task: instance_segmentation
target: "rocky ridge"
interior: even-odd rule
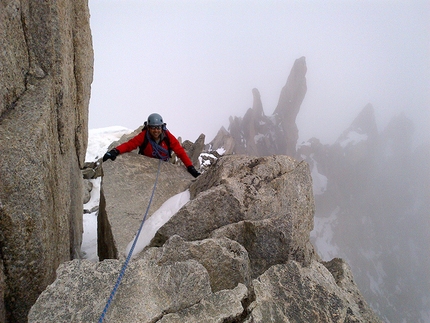
[[[307,321],[330,322],[379,322],[355,286],[349,266],[339,258],[325,263],[317,256],[309,239],[313,224],[314,203],[311,178],[308,165],[286,156],[254,157],[236,155],[222,157],[195,181],[181,165],[162,163],[172,180],[184,178],[190,191],[190,199],[156,234],[149,246],[131,261],[115,299],[107,315],[110,321],[144,322],[303,322]],[[124,257],[124,243],[117,259],[106,259],[98,263],[80,260],[63,263],[58,269],[56,281],[45,290],[30,311],[29,322],[56,322],[60,321],[83,322],[96,321],[100,315],[118,274]],[[99,214],[105,216],[112,232],[122,230],[130,235],[128,224],[133,215],[117,205],[124,198],[119,191],[130,192],[126,186],[119,188],[114,175],[108,176],[104,168],[103,192],[116,188],[117,196],[109,194],[105,207]],[[122,160],[104,165],[111,170],[115,167],[129,169],[141,163],[140,172],[154,175],[156,160],[132,153],[121,156]],[[135,172],[122,172],[123,183],[136,181]],[[138,209],[143,199],[127,200]],[[152,183],[143,182],[143,191],[150,190]],[[155,193],[155,200],[162,197],[164,193]],[[113,239],[121,235],[113,234]]]
[[[81,175],[87,140],[88,105],[92,75],[92,52],[87,1],[63,1],[49,2],[12,1],[0,3],[0,43],[4,45],[0,55],[0,150],[0,287],[0,322],[27,322],[27,311],[48,284],[38,306],[57,291],[56,286],[79,290],[83,287],[98,293],[97,285],[88,288],[87,279],[93,275],[106,278],[102,293],[108,291],[119,269],[120,260],[108,260],[123,255],[118,249],[120,239],[101,233],[107,247],[100,253],[105,260],[97,264],[79,260],[67,261],[80,255],[79,249],[82,231],[82,186]],[[129,268],[138,267],[138,273],[130,294],[136,293],[141,277],[146,276],[151,283],[167,270],[173,274],[160,283],[165,291],[176,290],[175,282],[187,281],[187,272],[196,272],[204,289],[195,292],[189,301],[174,293],[166,304],[152,304],[157,309],[149,311],[162,320],[178,320],[178,315],[187,321],[202,321],[202,317],[225,321],[268,320],[267,313],[273,313],[273,320],[297,311],[291,297],[284,291],[283,299],[290,299],[294,307],[282,309],[270,299],[283,293],[270,281],[286,282],[276,277],[284,265],[300,276],[288,280],[298,286],[307,285],[310,290],[321,289],[308,278],[310,268],[315,281],[329,280],[322,285],[343,301],[333,303],[348,306],[339,312],[333,308],[310,311],[323,318],[329,311],[333,319],[351,320],[357,312],[364,319],[371,312],[356,292],[356,286],[350,286],[350,268],[342,260],[323,262],[317,257],[309,243],[298,242],[299,248],[289,252],[288,257],[278,246],[275,252],[281,263],[257,260],[260,251],[257,244],[249,244],[256,233],[277,229],[261,225],[274,220],[270,218],[259,222],[252,218],[247,208],[240,207],[240,220],[218,228],[202,240],[188,241],[172,233],[170,223],[158,233],[152,244]],[[202,169],[209,171],[208,161],[216,162],[218,148],[224,148],[227,152],[263,156],[286,154],[300,158],[295,152],[297,128],[294,121],[306,91],[306,61],[302,58],[295,63],[282,94],[275,114],[271,117],[265,117],[258,91],[254,90],[254,105],[246,119],[232,117],[229,131],[222,129],[205,154],[199,154],[204,143],[204,135],[196,144],[184,142],[194,162],[202,161]],[[78,308],[94,307],[93,317],[105,301],[87,293],[82,295],[61,294],[63,307],[55,311],[70,315],[71,320],[86,321],[89,316],[67,310],[69,303],[77,304]],[[152,266],[162,253],[171,254],[179,252],[188,259],[177,273],[169,262],[162,269]],[[213,257],[223,264],[230,264],[245,270],[219,274],[209,266]],[[379,146],[385,153],[398,152],[407,147],[407,141],[400,140],[401,145]],[[424,178],[413,178],[417,184],[414,189],[423,200],[426,196],[420,188],[426,183]],[[399,141],[389,128],[381,137],[390,142]],[[391,127],[409,129],[407,122],[400,118]],[[334,283],[354,296],[353,301],[335,288],[331,276]],[[412,156],[424,161],[426,146]],[[278,237],[296,247],[295,237],[287,236]],[[224,314],[211,316],[214,302],[218,301],[217,308]],[[187,186],[188,174],[183,172],[177,180]],[[181,169],[173,165],[164,165],[174,173]],[[414,228],[423,229],[418,219],[413,219]],[[149,293],[146,285],[140,289],[157,299],[158,295]],[[411,298],[414,305],[425,299],[418,294],[419,299]],[[247,259],[244,244],[253,251]],[[332,199],[341,196],[336,193],[325,196]],[[397,302],[400,309],[411,304]],[[182,218],[192,211],[187,209],[181,213]],[[220,192],[227,188],[227,194],[231,187],[221,185]],[[54,311],[39,319],[44,322]],[[420,277],[421,271],[414,271],[414,277]],[[35,305],[33,319],[39,314]],[[140,305],[131,301],[124,306]],[[319,164],[319,168],[328,169],[328,165]],[[198,200],[204,189],[192,199]],[[66,283],[68,275],[76,279]],[[305,160],[314,163],[313,155]],[[326,153],[325,148],[318,146],[319,151]],[[322,154],[318,160],[329,160]],[[359,157],[361,152],[351,149]],[[393,168],[405,166],[403,162]],[[54,281],[57,267],[58,279]],[[266,248],[264,239],[259,241]],[[291,228],[284,224],[286,232]],[[240,201],[237,195],[232,200]],[[307,303],[299,306],[306,309]]]
[[[222,127],[217,135],[209,144],[209,150],[224,149],[226,154],[245,154],[251,156],[268,156],[274,154],[278,154],[292,156],[296,156],[296,146],[298,138],[298,129],[295,121],[301,105],[307,90],[306,81],[306,74],[307,70],[305,57],[301,57],[295,61],[285,85],[282,89],[277,106],[272,116],[266,116],[264,112],[259,91],[256,89],[252,89],[253,99],[253,107],[249,108],[243,117],[230,117],[230,123],[228,131]]]

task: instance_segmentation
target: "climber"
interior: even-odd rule
[[[118,155],[131,151],[139,147],[139,154],[154,158],[157,158],[166,161],[171,157],[171,151],[175,152],[184,164],[190,174],[195,177],[199,176],[201,174],[196,170],[186,152],[175,136],[167,129],[162,117],[156,113],[151,113],[144,125],[143,131],[126,142],[112,149],[103,156],[103,161],[110,159],[114,161]]]

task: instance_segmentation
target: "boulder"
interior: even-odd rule
[[[134,152],[119,155],[114,162],[107,160],[102,166],[104,175],[102,179],[101,190],[101,203],[98,218],[98,253],[100,260],[111,258],[117,258],[125,254],[127,245],[133,238],[146,212],[150,201],[151,205],[148,211],[147,218],[172,196],[187,190],[194,178],[189,174],[183,165],[177,165],[141,155]],[[151,198],[156,178],[157,184],[153,197]]]
[[[123,279],[113,302],[106,314],[107,321],[118,322],[154,322],[162,317],[165,313],[174,312],[187,308],[197,303],[206,296],[211,295],[211,291],[208,274],[204,267],[194,260],[189,260],[173,264],[157,265],[156,259],[149,254],[146,259],[131,262]],[[45,290],[31,310],[28,317],[28,323],[57,322],[97,322],[102,314],[113,287],[121,269],[121,263],[117,260],[106,260],[99,263],[95,263],[85,260],[74,260],[60,265],[56,281]]]
[[[170,313],[164,316],[158,323],[174,323],[178,322],[197,323],[203,322],[208,323],[238,322],[243,315],[244,311],[243,303],[248,295],[248,291],[244,285],[240,284],[237,287],[231,290],[222,290],[206,297],[197,304],[176,313]]]
[[[282,322],[352,322],[373,323],[382,322],[373,312],[362,298],[355,294],[356,288],[353,282],[350,270],[342,261],[338,262],[334,266],[341,268],[343,277],[336,281],[331,272],[320,262],[312,261],[310,265],[305,268],[293,260],[286,263],[273,266],[253,282],[255,296],[255,300],[250,306],[250,316],[245,322],[249,323]]]
[[[93,184],[90,180],[86,179],[83,179],[83,204],[85,204],[89,202],[91,198],[91,192],[93,188]],[[84,211],[85,213],[85,210]]]
[[[243,245],[248,252],[254,278],[272,265],[292,258],[305,263],[309,262],[314,252],[308,240],[313,227],[314,206],[310,173],[306,163],[296,161],[288,156],[252,157],[232,155],[220,158],[217,163],[195,181],[190,188],[192,200],[188,203],[159,230],[151,243],[154,246],[160,246],[170,237],[176,234],[189,241],[225,237],[236,241]]]
[[[243,246],[236,242],[226,238],[214,239],[207,239],[200,241],[187,242],[179,236],[173,235],[163,247],[163,252],[158,260],[158,264],[162,264],[173,263],[190,259],[194,259],[200,263],[205,267],[209,274],[212,291],[215,292],[225,289],[233,289],[240,283],[250,286],[251,273],[249,260],[247,251]]]

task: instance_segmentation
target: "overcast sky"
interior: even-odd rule
[[[308,90],[297,118],[300,142],[316,135],[324,143],[332,143],[351,122],[367,103],[371,103],[375,109],[379,130],[383,129],[391,118],[403,112],[415,123],[417,135],[429,137],[430,113],[430,1],[381,1],[377,0],[301,1],[247,1],[117,0],[89,0],[95,58],[89,121],[90,129],[112,126],[123,126],[134,130],[141,125],[152,111],[160,113],[174,135],[194,141],[202,133],[206,134],[206,142],[212,140],[221,126],[229,127],[229,116],[243,116],[252,105],[252,88],[260,90],[265,115],[271,115],[274,111],[282,88],[296,59],[305,55],[308,69],[306,77]]]

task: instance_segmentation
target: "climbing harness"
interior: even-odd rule
[[[146,131],[143,143],[142,144],[139,148],[139,154],[140,154],[144,155],[144,151],[149,142],[150,143],[152,147],[152,156],[155,158],[161,159],[165,161],[172,157],[172,151],[170,147],[170,141],[168,136],[167,133],[162,133],[162,138],[160,140],[165,142],[168,148],[169,149],[165,149],[165,148],[161,146],[161,142],[158,144],[150,137],[149,133],[145,127],[142,131]],[[165,128],[162,129],[166,132],[169,131]]]
[[[118,277],[115,285],[111,292],[111,293],[103,310],[98,322],[102,323],[106,315],[111,303],[113,300],[119,286],[125,273],[127,267],[132,255],[138,239],[150,208],[157,184],[161,166],[162,159],[159,159],[158,168],[151,196],[145,213],[132,245],[127,257],[122,267]]]
[[[169,159],[169,151],[158,144],[153,140],[150,138],[148,133],[147,131],[146,135],[148,138],[150,145],[151,143],[152,149],[152,153],[153,157],[166,161]]]

